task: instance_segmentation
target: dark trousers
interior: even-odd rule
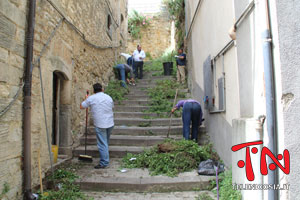
[[[135,75],[135,79],[136,78],[142,79],[143,77],[143,66],[144,62],[143,61],[139,61],[138,63],[138,61],[134,61],[133,66],[133,70]]]
[[[186,140],[190,139],[190,122],[192,122],[192,130],[191,139],[196,141],[197,143],[198,141],[198,131],[200,123],[201,106],[197,103],[191,102],[186,102],[183,107],[182,119],[183,121],[183,136]]]

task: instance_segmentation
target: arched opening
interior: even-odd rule
[[[65,109],[70,106],[68,101],[70,94],[70,88],[69,86],[70,82],[63,72],[58,71],[54,71],[53,73],[52,92],[53,101],[52,102],[52,133],[51,137],[52,141],[52,145],[57,145],[60,153],[65,154],[69,154],[65,150],[61,151],[63,149],[70,146],[70,132],[69,134],[70,118],[69,109]]]
[[[111,20],[111,16],[109,15],[108,14],[107,21],[107,29],[110,30],[111,28],[111,24],[112,24]]]
[[[121,27],[120,25],[121,29],[121,32],[123,35],[124,31],[124,17],[122,13],[121,16]]]

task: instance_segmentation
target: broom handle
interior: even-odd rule
[[[169,121],[169,127],[167,135],[167,138],[169,138],[170,131],[172,120],[173,115],[171,111],[170,123]],[[172,110],[175,106],[175,105],[177,98],[178,93],[178,89],[176,89],[176,92],[174,100]]]
[[[85,155],[88,155],[86,154],[87,148],[87,141],[88,127],[88,108],[86,108],[86,122],[85,126],[86,124],[85,129]],[[87,98],[89,94],[89,93],[88,89],[87,92]]]

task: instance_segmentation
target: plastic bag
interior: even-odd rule
[[[224,164],[219,163],[221,162],[210,160],[212,159],[208,159],[208,160],[200,162],[199,166],[198,167],[198,174],[201,175],[216,175],[216,170],[218,170],[218,174],[223,172],[225,171],[224,166]]]

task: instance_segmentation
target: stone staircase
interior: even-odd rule
[[[138,81],[137,86],[130,86],[130,91],[125,100],[119,102],[115,102],[114,114],[115,120],[115,126],[112,132],[109,149],[110,153],[111,163],[109,168],[100,170],[94,170],[93,166],[99,161],[99,153],[96,144],[96,137],[92,126],[88,128],[87,149],[87,155],[91,155],[94,159],[94,163],[85,165],[79,172],[81,179],[77,182],[83,190],[99,191],[128,192],[154,192],[183,191],[194,190],[195,188],[203,190],[208,186],[209,181],[212,177],[199,176],[196,174],[183,173],[179,177],[173,178],[162,176],[157,176],[153,177],[149,175],[148,171],[140,169],[128,170],[131,172],[122,173],[119,171],[120,167],[121,158],[128,153],[139,153],[148,148],[161,142],[166,139],[167,131],[168,133],[170,118],[158,118],[157,114],[142,112],[149,108],[150,100],[147,94],[147,88],[154,87],[157,80],[168,79],[173,78],[168,76],[152,77],[148,74],[144,79]],[[170,137],[176,139],[182,139],[182,122],[181,118],[173,118],[170,130]],[[73,155],[77,156],[84,153],[84,147],[85,137],[80,138],[80,146],[73,150]],[[200,127],[200,134],[205,132],[205,127]],[[187,88],[181,91],[188,93]]]

